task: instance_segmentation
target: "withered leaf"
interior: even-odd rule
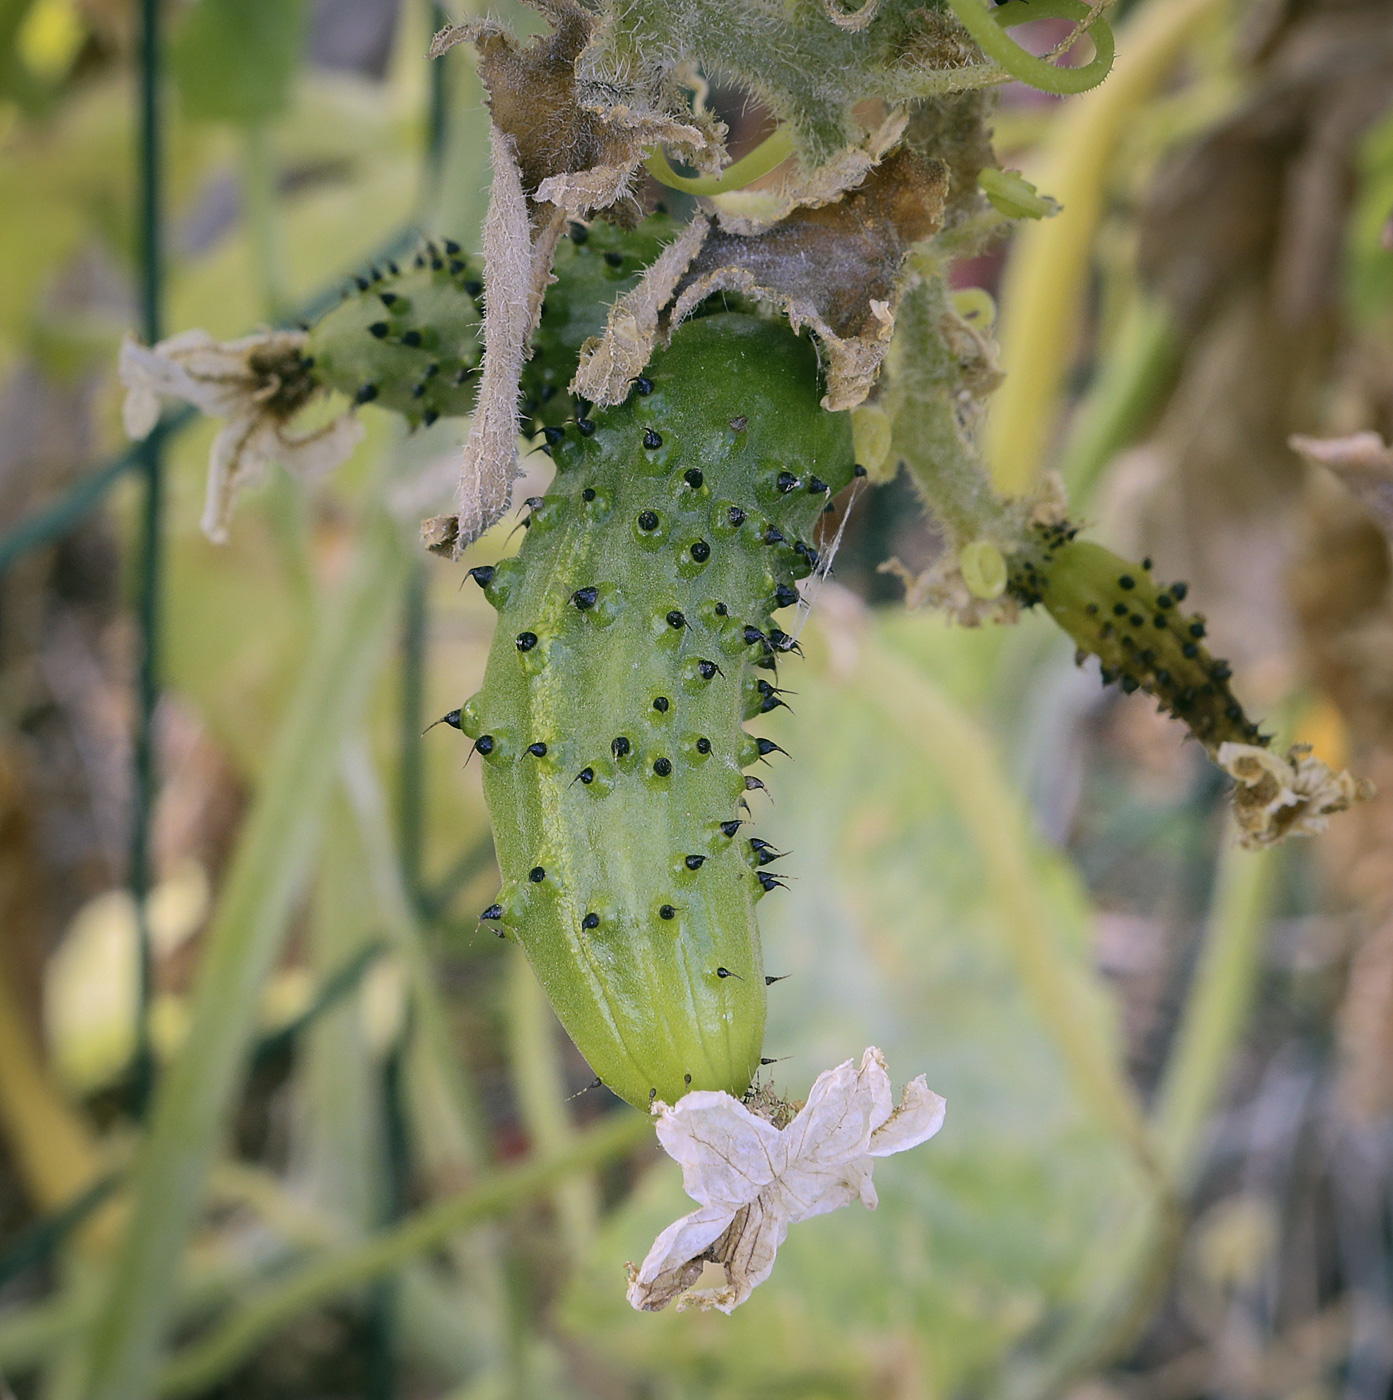
[[[888,346],[899,301],[909,283],[904,268],[910,247],[940,229],[949,185],[949,173],[943,162],[900,150],[874,169],[861,186],[834,204],[796,210],[780,223],[753,238],[714,229],[680,282],[669,320],[673,327],[713,291],[734,290],[777,306],[795,328],[810,327],[822,342],[828,356],[828,391],[823,404],[831,410],[848,409],[863,401],[875,381]]]
[[[551,32],[521,44],[508,28],[490,19],[447,27],[436,36],[429,51],[434,58],[459,42],[472,42],[479,53],[479,73],[488,91],[488,102],[495,126],[513,138],[524,190],[532,199],[544,180],[594,170],[632,169],[642,157],[642,147],[663,140],[694,155],[707,147],[715,129],[704,131],[690,120],[679,121],[658,106],[616,105],[601,109],[583,106],[578,97],[574,63],[590,39],[597,18],[574,0],[528,0],[553,25]],[[601,182],[600,191],[612,194],[616,181]]]

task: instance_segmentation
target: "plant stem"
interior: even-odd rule
[[[1031,842],[1023,823],[1019,802],[1008,792],[986,733],[918,671],[877,644],[863,647],[857,680],[909,742],[925,752],[952,792],[959,812],[978,849],[998,908],[999,922],[1022,988],[1065,1063],[1079,1098],[1109,1130],[1142,1171],[1157,1197],[1169,1193],[1134,1091],[1125,1077],[1118,1054],[1087,995],[1082,972],[1065,954],[1043,911],[1048,906],[1031,865]]]
[[[259,993],[277,955],[314,846],[340,751],[335,737],[353,726],[362,710],[398,611],[408,555],[396,523],[378,515],[365,527],[357,557],[318,633],[275,741],[266,779],[241,832],[199,969],[187,1043],[158,1090],[148,1133],[141,1146],[133,1184],[134,1205],[126,1238],[110,1272],[105,1298],[87,1352],[86,1400],[141,1400],[150,1393],[167,1322],[173,1310],[185,1241],[199,1210],[207,1175],[228,1121],[255,1026]]]
[[[259,279],[264,318],[272,325],[280,322],[288,305],[283,248],[276,213],[276,171],[266,123],[256,120],[247,126],[244,133],[243,179],[247,230],[252,264]]]
[[[788,127],[779,127],[755,148],[714,176],[684,177],[673,170],[662,148],[656,146],[649,151],[645,163],[647,170],[660,184],[694,196],[713,196],[742,189],[775,169],[793,154],[793,135]]]
[[[1190,1186],[1201,1156],[1203,1128],[1222,1090],[1237,1045],[1247,1023],[1261,967],[1262,935],[1267,927],[1282,857],[1280,847],[1253,852],[1243,850],[1229,831],[1227,847],[1221,856],[1204,946],[1158,1096],[1154,1118],[1168,1168],[1184,1190]]]
[[[1119,44],[1122,56],[1106,84],[1062,109],[1033,182],[1063,205],[1060,215],[1018,229],[999,299],[1003,310],[999,333],[1005,382],[998,394],[988,426],[986,452],[998,489],[1005,495],[1024,494],[1038,474],[1053,436],[1084,298],[1095,232],[1104,210],[1104,187],[1109,165],[1131,119],[1166,77],[1201,18],[1230,0],[1148,0],[1125,26]]]
[[[921,282],[910,290],[900,306],[893,363],[894,375],[886,400],[893,414],[892,456],[904,461],[935,520],[945,528],[953,548],[1005,531],[1006,515],[977,450],[975,423],[964,420],[964,402],[975,402],[975,396],[964,393],[964,355],[948,341],[951,328],[958,327],[966,340],[973,334],[952,305],[942,273],[937,266],[924,268]]]
[[[161,1375],[156,1394],[162,1397],[177,1397],[202,1392],[224,1376],[295,1315],[396,1270],[424,1252],[435,1248],[454,1234],[496,1216],[549,1189],[570,1174],[597,1166],[637,1148],[653,1131],[646,1116],[625,1111],[599,1127],[585,1132],[563,1151],[490,1173],[464,1192],[423,1209],[397,1227],[313,1261],[260,1291],[208,1334],[174,1357]]]
[[[1114,54],[1114,39],[1110,28],[1102,16],[1080,0],[1032,0],[1032,4],[1014,3],[992,12],[978,0],[946,0],[950,9],[988,56],[1011,77],[1043,91],[1056,94],[1078,94],[1097,87],[1111,71]],[[1058,66],[1024,49],[1006,34],[1006,27],[1042,18],[1074,19],[1093,40],[1096,55],[1089,63],[1076,67]]]

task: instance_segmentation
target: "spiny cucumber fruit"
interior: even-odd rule
[[[411,426],[429,426],[441,417],[464,416],[473,410],[477,388],[483,303],[481,261],[448,240],[428,242],[401,266],[392,260],[355,279],[350,293],[311,328],[306,354],[313,378],[361,403],[370,403],[403,415]],[[600,221],[588,227],[575,223],[558,249],[553,268],[556,281],[548,290],[521,386],[523,415],[538,427],[560,424],[573,415],[572,404],[565,390],[576,370],[581,344],[603,330],[610,304],[633,287],[679,226],[666,215],[654,215],[628,231]]]
[[[394,261],[355,280],[355,290],[311,328],[306,350],[315,379],[361,403],[372,403],[403,415],[412,426],[429,425],[441,417],[466,415],[474,408],[480,352],[481,300],[480,264],[448,239],[442,247],[429,242],[400,269]]]
[[[500,615],[482,689],[463,706],[457,721],[479,753],[504,886],[484,918],[521,943],[561,1020],[601,1080],[630,1103],[673,1102],[691,1087],[744,1094],[760,1061],[767,995],[754,904],[777,880],[762,867],[778,857],[766,843],[748,836],[746,792],[763,784],[742,771],[776,749],[741,724],[780,705],[776,660],[796,645],[771,617],[798,600],[794,581],[816,568],[817,553],[806,541],[830,497],[854,475],[849,415],[822,411],[815,350],[780,323],[723,312],[685,324],[637,382],[626,403],[574,424],[551,443],[557,473],[548,495],[531,503],[528,534],[517,557],[472,571]]]
[[[1095,543],[1075,539],[1076,529],[1065,522],[1036,528],[1031,547],[1011,557],[1008,591],[1027,608],[1040,603],[1078,645],[1080,662],[1086,653],[1099,656],[1104,684],[1116,681],[1126,693],[1141,689],[1157,698],[1161,708],[1183,722],[1212,755],[1224,741],[1263,745],[1270,742],[1247,717],[1228,684],[1232,672],[1227,662],[1213,657],[1202,644],[1206,630],[1203,617],[1185,614],[1181,607],[1189,589],[1182,583],[1158,584],[1151,576],[1149,559],[1140,568]]]

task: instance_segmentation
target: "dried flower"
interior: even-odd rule
[[[659,1310],[678,1297],[678,1309],[692,1304],[731,1313],[768,1275],[790,1224],[840,1208],[858,1198],[871,1210],[878,1204],[872,1181],[872,1159],[906,1150],[931,1138],[942,1125],[946,1104],[919,1076],[905,1088],[899,1108],[893,1107],[891,1085],[882,1053],[874,1046],[865,1051],[858,1070],[851,1059],[819,1076],[800,1111],[765,1092],[746,1105],[719,1091],[693,1091],[673,1106],[654,1104],[659,1142],[682,1167],[684,1188],[701,1206],[662,1231],[640,1268],[630,1267],[629,1303],[638,1310]],[[689,1292],[708,1260],[724,1266],[727,1286],[710,1293]]]
[[[1368,800],[1374,793],[1368,780],[1356,780],[1346,771],[1335,773],[1321,760],[1313,756],[1309,745],[1292,745],[1285,759],[1257,745],[1225,742],[1217,750],[1216,761],[1239,785],[1232,798],[1243,847],[1254,850],[1276,845],[1288,836],[1309,836],[1324,831],[1330,815],[1348,809],[1356,801]]]
[[[227,419],[212,446],[202,530],[215,542],[225,543],[234,499],[240,489],[259,480],[271,460],[307,477],[331,470],[349,457],[364,433],[361,422],[349,411],[301,435],[288,432],[290,422],[320,390],[302,356],[307,338],[302,332],[271,331],[230,342],[218,342],[202,330],[191,330],[147,348],[129,337],[120,350],[119,371],[127,391],[122,412],[127,435],[137,440],[147,437],[159,419],[161,395],[183,399],[207,415]]]

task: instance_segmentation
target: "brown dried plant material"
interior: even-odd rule
[[[613,304],[602,336],[589,338],[581,348],[578,370],[570,386],[570,392],[599,405],[617,404],[625,398],[633,381],[650,358],[657,337],[662,309],[671,301],[676,286],[704,241],[709,225],[704,215],[698,213],[677,238],[667,245],[636,287]]]
[[[827,356],[828,387],[822,406],[834,411],[852,408],[865,400],[877,377],[893,332],[897,308],[909,281],[904,266],[912,245],[940,230],[948,187],[948,171],[944,163],[901,150],[876,168],[862,185],[835,204],[797,210],[776,226],[752,238],[714,230],[689,268],[668,319],[673,328],[709,295],[720,290],[736,291],[779,308],[796,331],[806,326],[819,337]]]
[[[483,239],[485,282],[484,351],[476,407],[464,451],[454,515],[424,521],[421,534],[428,550],[457,559],[466,547],[501,518],[508,508],[512,484],[518,474],[519,384],[556,246],[565,226],[565,211],[553,207],[534,235],[511,138],[495,126],[491,130],[493,177]]]
[[[1233,808],[1240,831],[1240,843],[1249,850],[1277,845],[1287,837],[1315,835],[1325,830],[1330,815],[1347,810],[1357,801],[1368,801],[1375,793],[1369,780],[1356,780],[1346,771],[1334,772],[1305,745],[1292,745],[1285,759],[1258,745],[1227,742],[1219,746],[1215,761],[1240,784],[1233,795]]]
[[[433,59],[460,42],[473,42],[479,54],[479,73],[489,93],[488,101],[494,124],[514,139],[523,188],[530,198],[546,198],[538,193],[542,182],[583,172],[610,172],[606,180],[596,182],[596,201],[589,208],[605,207],[626,184],[615,172],[632,171],[643,157],[643,147],[662,141],[695,158],[705,158],[715,144],[716,128],[678,120],[657,105],[616,104],[602,109],[580,103],[576,83],[575,60],[590,41],[597,19],[573,0],[529,0],[552,23],[552,31],[524,45],[504,26],[490,19],[449,26],[436,35],[428,53]]]
[[[719,227],[726,232],[750,237],[764,232],[801,207],[813,208],[836,202],[848,191],[862,184],[870,173],[900,142],[910,121],[907,111],[893,111],[859,143],[850,146],[808,175],[796,164],[792,175],[777,188],[734,192],[711,200]]]
[[[866,399],[887,352],[900,300],[916,275],[905,266],[912,246],[940,229],[948,182],[947,166],[901,150],[875,169],[860,187],[831,205],[799,208],[773,227],[752,236],[694,225],[667,250],[646,279],[615,308],[604,336],[586,345],[572,390],[601,405],[620,402],[661,336],[668,335],[713,291],[736,291],[782,310],[795,331],[808,327],[819,337],[827,356],[828,388],[822,406],[834,411],[853,408]]]
[[[1295,435],[1290,440],[1291,447],[1314,465],[1324,467],[1333,472],[1355,496],[1377,523],[1389,541],[1393,544],[1393,448],[1388,447],[1378,433],[1366,431],[1339,438],[1324,439]]]
[[[985,197],[976,182],[982,169],[998,164],[992,144],[991,116],[997,99],[996,90],[988,89],[947,95],[924,100],[915,106],[905,133],[905,144],[911,149],[929,156],[940,155],[949,163],[950,187],[944,227],[951,228],[981,211],[986,205]]]

